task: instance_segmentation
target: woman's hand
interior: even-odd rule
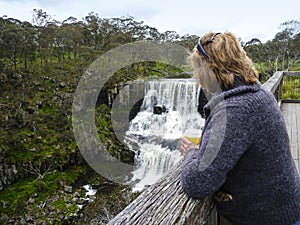
[[[186,156],[188,152],[192,149],[198,149],[199,147],[199,145],[194,144],[194,143],[187,139],[188,138],[183,137],[181,140],[181,149],[184,157]]]

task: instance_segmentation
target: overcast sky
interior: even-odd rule
[[[144,21],[145,24],[157,28],[161,33],[168,30],[175,31],[180,35],[189,34],[195,34],[200,36],[209,31],[221,32],[228,31],[232,32],[246,42],[254,38],[258,38],[263,42],[270,40],[280,31],[279,27],[281,23],[291,20],[296,20],[300,21],[300,0],[294,0],[275,1],[253,0],[246,1],[228,0],[183,0],[179,1],[173,0],[91,0],[0,0],[0,16],[6,15],[20,20],[32,22],[32,15],[33,9],[41,9],[51,16],[55,19],[61,21],[71,16],[76,17],[79,21],[90,12],[95,12],[102,18],[106,18],[126,16],[133,16],[136,21]]]

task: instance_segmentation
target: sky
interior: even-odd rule
[[[137,21],[144,21],[144,24],[157,28],[159,32],[174,31],[180,35],[188,34],[201,36],[207,32],[211,31],[216,32],[223,32],[228,31],[232,32],[243,41],[246,42],[253,38],[257,38],[264,42],[273,39],[276,33],[281,32],[280,24],[287,21],[294,20],[300,21],[300,0],[271,1],[255,0],[248,1],[228,0],[183,0],[179,1],[175,0],[75,0],[0,0],[0,16],[6,16],[25,21],[32,22],[32,15],[33,9],[41,9],[54,19],[61,21],[71,16],[81,20],[91,12],[98,13],[99,17],[104,18],[109,18],[127,16],[132,16]]]

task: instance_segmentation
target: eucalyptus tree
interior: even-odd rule
[[[6,44],[4,39],[4,35],[7,25],[7,21],[6,16],[2,16],[4,17],[0,17],[0,72],[4,70],[5,66],[6,57],[7,55],[6,48]]]
[[[282,33],[285,38],[283,38],[284,45],[283,50],[281,56],[281,70],[285,70],[288,71],[300,61],[300,42],[299,38],[300,34],[300,22],[295,20],[285,22],[280,25],[283,29]]]
[[[245,48],[247,52],[256,64],[258,69],[260,73],[266,74],[267,76],[271,76],[275,72],[279,70],[288,71],[292,69],[300,60],[300,45],[299,41],[300,21],[293,20],[282,23],[280,27],[281,31],[277,33],[273,39],[263,43],[259,40],[255,38],[245,44]]]
[[[6,19],[6,23],[1,36],[3,53],[3,56],[9,60],[10,64],[10,70],[16,72],[17,70],[17,65],[18,55],[20,55],[21,50],[22,46],[23,30],[21,26],[22,22],[16,19],[11,18],[7,18],[9,19]]]
[[[100,50],[101,48],[102,36],[101,32],[100,27],[102,23],[102,18],[100,18],[98,14],[93,12],[90,12],[84,19],[84,20],[86,24],[84,37],[86,42],[87,45],[88,43],[88,46],[92,47],[96,50]]]
[[[146,35],[145,39],[146,38],[148,40],[156,40],[156,41],[160,40],[161,36],[160,32],[156,29],[158,28],[151,27],[147,25],[145,25],[144,28]]]
[[[38,50],[39,54],[41,68],[43,65],[43,63],[47,63],[48,61],[49,55],[51,55],[51,50],[53,49],[49,49],[53,43],[49,43],[54,40],[53,39],[54,32],[53,28],[55,23],[52,22],[52,17],[45,12],[41,9],[38,10],[34,8],[32,18],[32,22],[36,32],[35,39],[36,42],[38,46]]]
[[[80,51],[80,49],[83,44],[83,33],[84,25],[82,21],[77,21],[76,17],[70,17],[68,18],[62,22],[61,29],[65,30],[65,36],[66,40],[65,42],[68,55],[68,62],[70,62],[71,58],[71,53],[73,53],[73,58],[75,59]]]
[[[279,70],[285,71],[289,71],[292,67],[298,63],[300,59],[299,38],[300,24],[298,21],[292,20],[281,24],[282,31],[276,34],[273,40],[267,42],[263,47],[263,51],[267,54],[266,57],[267,61],[265,60],[266,65],[268,65],[267,69],[272,74]]]
[[[22,22],[16,19],[11,18],[7,18],[1,17],[0,20],[0,69],[3,70],[5,66],[9,64],[11,71],[16,71],[19,64],[23,63],[24,68],[27,69],[28,57],[31,61],[35,59],[34,58],[34,53],[36,44],[34,42],[34,36],[35,34],[32,25],[28,22]]]
[[[180,35],[178,34],[174,31],[165,31],[165,32],[161,34],[161,40],[167,42],[176,42],[180,40]]]
[[[179,44],[185,47],[190,50],[194,50],[193,49],[195,46],[199,38],[199,36],[195,35],[191,35],[187,34],[183,36],[182,36],[178,42],[177,40],[177,44]]]
[[[22,33],[22,45],[21,54],[23,58],[24,66],[25,70],[27,70],[28,66],[28,60],[30,61],[34,61],[35,59],[36,44],[34,40],[36,33],[35,29],[34,28],[31,23],[24,21],[21,26],[23,30]]]

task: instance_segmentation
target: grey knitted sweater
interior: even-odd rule
[[[190,150],[182,166],[182,175],[181,180],[183,188],[191,198],[204,198],[220,191],[230,194],[233,199],[226,201],[216,201],[217,211],[235,225],[291,225],[300,219],[300,179],[291,154],[288,135],[283,116],[274,97],[260,86],[260,82],[252,85],[239,85],[232,89],[224,91],[210,100],[204,108],[206,120],[199,149]]]

